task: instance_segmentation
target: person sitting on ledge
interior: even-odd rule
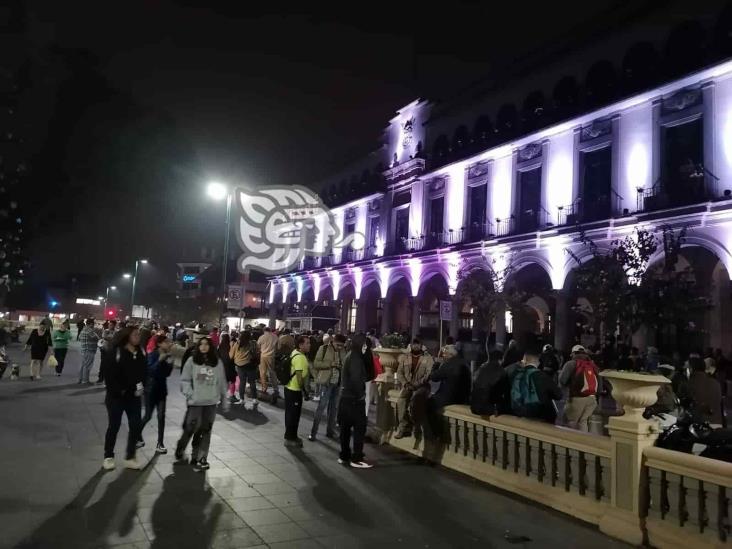
[[[561,400],[563,395],[559,386],[545,373],[538,369],[540,353],[537,348],[530,345],[524,353],[523,360],[506,368],[506,373],[510,381],[510,399],[512,413],[520,417],[536,419],[550,423],[555,423],[557,412],[554,400]]]
[[[427,408],[429,425],[434,436],[441,436],[440,411],[446,406],[454,404],[467,404],[469,400],[471,382],[470,371],[464,359],[459,356],[455,345],[449,344],[441,349],[443,361],[430,375],[430,381],[439,382],[439,389],[427,400]]]
[[[421,426],[425,417],[426,403],[430,389],[428,381],[434,364],[432,356],[428,353],[416,337],[410,346],[410,353],[399,357],[397,373],[397,379],[401,387],[401,392],[397,404],[397,415],[399,422],[395,438],[402,438],[411,434],[412,424]]]

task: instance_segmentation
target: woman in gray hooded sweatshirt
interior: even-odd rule
[[[183,427],[183,433],[177,445],[175,456],[177,460],[182,460],[189,441],[193,438],[192,447],[191,464],[195,471],[202,471],[210,468],[207,460],[212,428],[216,415],[216,406],[220,402],[225,412],[230,407],[227,397],[227,383],[223,364],[218,357],[214,346],[208,337],[203,337],[198,342],[190,357],[183,366],[181,377],[181,389],[188,406]]]

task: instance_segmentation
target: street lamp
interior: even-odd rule
[[[224,251],[222,263],[222,276],[220,292],[222,300],[222,305],[219,322],[220,327],[226,311],[226,279],[228,262],[230,233],[231,215],[232,193],[227,185],[217,182],[209,182],[207,189],[207,193],[213,200],[221,200],[226,198],[226,230],[224,244]]]
[[[124,277],[122,278],[128,279],[132,277],[132,275],[128,273],[124,273],[122,276]]]
[[[147,264],[149,260],[145,259],[137,259],[135,262],[135,266],[134,275],[132,279],[131,304],[130,315],[130,319],[133,314],[134,302],[136,286],[136,281],[138,273],[139,264]],[[129,278],[126,274],[124,278]]]
[[[109,293],[111,289],[113,291],[117,289],[117,287],[113,285],[111,286],[107,286],[106,288],[106,292],[104,300],[104,307],[105,311],[106,311],[108,303]]]

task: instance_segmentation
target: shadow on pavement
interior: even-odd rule
[[[89,546],[103,548],[109,546],[107,538],[115,535],[122,539],[130,533],[136,523],[137,505],[136,492],[140,489],[153,470],[154,458],[141,472],[123,470],[116,479],[109,484],[101,498],[94,504],[87,506],[100,482],[106,473],[102,469],[94,474],[85,484],[74,499],[56,514],[45,521],[25,540],[17,546],[22,548],[41,547],[85,547]]]
[[[245,410],[242,405],[236,406],[232,405],[227,413],[219,411],[218,414],[228,420],[241,420],[254,425],[263,425],[269,422],[268,417],[259,410]]]
[[[217,523],[222,511],[222,504],[218,501],[211,506],[213,494],[210,486],[206,485],[205,474],[196,472],[184,464],[174,467],[174,473],[170,474],[164,479],[162,491],[154,503],[151,516],[154,539],[150,547],[158,549],[165,547],[210,547]]]
[[[25,394],[28,393],[36,393],[53,392],[61,390],[75,388],[79,388],[84,386],[75,382],[70,384],[58,385],[46,385],[34,387],[22,390],[21,393]]]
[[[317,483],[312,489],[312,493],[319,506],[330,513],[342,519],[346,522],[367,528],[374,526],[372,518],[373,513],[361,506],[359,501],[344,489],[338,479],[325,474],[323,470],[309,457],[300,449],[291,449],[290,453],[300,463],[305,466],[308,472]]]

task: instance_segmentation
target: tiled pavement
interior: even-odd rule
[[[591,527],[448,470],[429,466],[389,448],[367,446],[367,455],[378,465],[370,471],[353,470],[337,465],[337,444],[325,439],[316,443],[305,442],[304,450],[289,451],[282,445],[283,410],[263,404],[257,413],[234,407],[231,413],[216,417],[210,459],[212,467],[206,474],[195,473],[186,465],[176,465],[171,454],[154,458],[150,447],[139,454],[148,465],[141,473],[119,469],[104,474],[100,469],[106,417],[102,388],[76,385],[79,354],[72,348],[63,377],[44,376],[41,381],[9,381],[9,371],[0,383],[0,547],[74,548],[97,547],[151,548],[340,547],[529,547],[621,547]],[[166,445],[172,449],[179,434],[184,408],[175,372],[170,381]],[[155,419],[146,427],[145,438],[154,443]],[[306,433],[310,423],[307,412],[301,424],[301,434]],[[116,451],[120,457],[125,432],[121,432]],[[10,355],[21,357],[16,347]]]

